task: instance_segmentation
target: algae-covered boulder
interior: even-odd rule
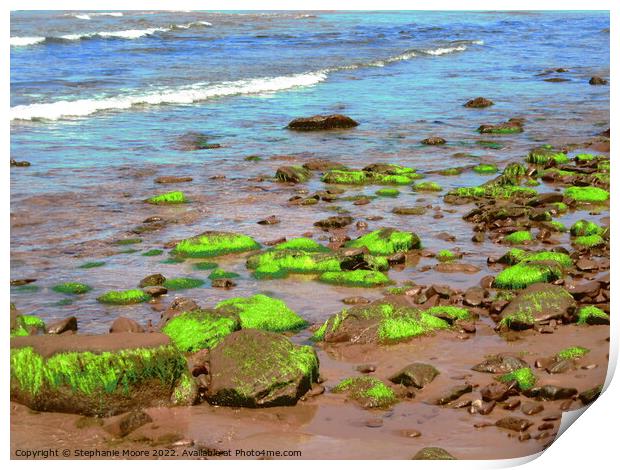
[[[282,166],[277,169],[275,177],[279,181],[283,182],[302,183],[306,181],[310,178],[311,174],[309,170],[303,167],[299,166]]]
[[[457,459],[444,449],[437,447],[425,447],[416,453],[412,459],[413,460],[455,460]]]
[[[231,312],[238,316],[242,328],[257,329],[276,332],[289,331],[295,331],[307,326],[307,322],[293,311],[282,300],[276,299],[262,294],[258,294],[246,298],[240,297],[229,299],[221,302],[216,305],[216,309],[219,311]]]
[[[375,287],[384,286],[392,283],[388,276],[378,271],[358,269],[360,270],[333,272],[325,272],[319,277],[319,281],[324,283],[352,287]]]
[[[173,251],[175,255],[193,258],[211,257],[233,253],[255,250],[261,247],[253,238],[245,235],[227,232],[211,231],[207,231],[197,236],[183,240],[177,244]]]
[[[283,249],[276,247],[276,249],[269,250],[249,257],[246,263],[247,268],[254,271],[254,276],[259,279],[268,278],[279,278],[286,277],[289,273],[308,274],[315,274],[330,271],[340,271],[340,258],[333,253],[312,251],[312,253],[303,249]]]
[[[535,323],[543,322],[555,319],[561,319],[568,322],[574,318],[576,306],[576,302],[567,290],[559,286],[543,283],[535,283],[522,291],[502,310],[500,324],[516,330],[532,328]]]
[[[243,329],[228,336],[210,352],[209,358],[210,384],[206,394],[207,400],[211,405],[253,407],[286,406],[294,405],[311,387],[313,382],[317,379],[319,363],[314,348],[307,346],[297,346],[281,334],[250,329]]]
[[[434,380],[437,375],[439,375],[439,371],[434,367],[432,365],[420,363],[413,363],[408,365],[389,378],[390,381],[397,384],[401,384],[408,387],[413,386],[417,388],[422,388]]]
[[[346,246],[350,248],[367,248],[370,253],[374,255],[390,255],[399,252],[404,252],[421,247],[420,239],[414,232],[409,232],[399,231],[393,228],[382,228],[382,229],[371,232],[347,243]]]
[[[358,377],[353,377],[345,379],[332,389],[332,393],[347,393],[348,398],[357,402],[364,408],[387,408],[394,404],[398,401],[393,390],[383,382],[376,378],[368,376],[362,376]]]
[[[197,309],[183,313],[174,317],[165,324],[161,331],[169,337],[172,341],[181,351],[192,352],[204,349],[210,349],[216,346],[224,337],[240,328],[240,323],[237,316],[214,311]]]
[[[10,337],[27,336],[46,331],[46,324],[38,317],[31,315],[23,315],[18,313],[13,304],[11,304],[10,319]]]
[[[292,130],[305,131],[312,131],[336,129],[343,129],[355,127],[359,125],[359,123],[347,116],[339,114],[335,114],[331,115],[316,115],[309,117],[296,118],[289,123],[287,127]]]
[[[78,335],[64,336],[60,335],[11,338],[11,373],[10,377],[11,399],[35,410],[76,413],[88,415],[106,416],[118,414],[136,408],[171,405],[175,391],[187,372],[186,360],[178,349],[171,344],[167,336],[156,333],[118,333],[109,335],[86,336]],[[186,396],[188,405],[192,403],[195,397]]]
[[[493,287],[503,289],[521,289],[536,283],[551,282],[561,278],[563,275],[562,265],[557,261],[550,259],[545,260],[525,260],[507,268],[500,272],[493,282]]]
[[[379,300],[369,304],[357,306],[342,311],[330,317],[313,335],[312,340],[336,343],[342,342],[355,343],[377,343],[388,344],[406,340],[438,330],[450,328],[450,323],[426,311],[407,305],[401,305],[383,300]]]

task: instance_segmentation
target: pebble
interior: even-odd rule
[[[371,364],[361,364],[363,365],[358,365],[356,368],[357,371],[366,374],[371,373],[376,371],[376,366]]]
[[[419,431],[414,429],[405,429],[407,430],[403,430],[399,431],[399,433],[402,437],[413,438],[419,437],[423,434]]]
[[[371,419],[370,419],[365,422],[366,427],[373,428],[378,428],[383,426],[383,420],[380,418],[373,418]]]

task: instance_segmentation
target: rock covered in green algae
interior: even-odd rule
[[[209,358],[210,385],[206,397],[211,405],[253,407],[286,406],[294,405],[311,387],[318,377],[319,361],[313,348],[308,346],[297,346],[281,334],[250,329],[243,329],[229,335],[210,351]]]
[[[513,248],[502,256],[499,261],[510,265],[514,265],[523,262],[550,261],[557,262],[563,267],[568,268],[573,265],[572,259],[568,254],[561,252],[546,251],[530,252],[516,248]]]
[[[249,251],[258,249],[260,246],[254,239],[246,235],[227,232],[211,231],[207,231],[197,236],[183,240],[177,244],[173,251],[174,255],[193,258],[202,258],[211,257],[233,253]]]
[[[429,182],[424,182],[418,183],[412,186],[412,190],[419,192],[431,192],[442,191],[442,187],[437,183],[428,181]]]
[[[559,151],[544,147],[539,147],[530,151],[526,159],[526,163],[532,163],[538,165],[557,164],[561,164],[568,163],[569,159],[566,154]]]
[[[312,239],[303,237],[300,237],[283,242],[278,244],[273,247],[274,250],[299,250],[310,253],[317,252],[330,252],[331,250]]]
[[[434,367],[432,365],[420,363],[414,363],[408,365],[389,378],[390,381],[396,384],[401,384],[408,387],[413,386],[417,388],[422,388],[434,380],[437,375],[439,375],[439,371]]]
[[[254,276],[259,279],[281,278],[287,276],[291,273],[306,274],[316,274],[329,271],[340,271],[340,257],[330,252],[310,252],[300,249],[272,249],[249,257],[246,262],[246,267],[254,272]]]
[[[579,237],[595,235],[599,235],[604,231],[600,226],[593,222],[581,219],[573,224],[570,228],[570,232],[571,236]]]
[[[479,127],[477,131],[482,134],[506,134],[519,133],[523,132],[523,122],[521,119],[513,118],[505,122],[496,125],[484,124]]]
[[[139,289],[129,289],[131,290],[119,291],[110,291],[98,297],[97,296],[97,301],[101,303],[119,305],[127,305],[145,302],[151,299],[150,295]]]
[[[583,249],[587,249],[599,247],[605,245],[605,239],[599,235],[596,234],[592,235],[576,237],[573,241],[574,245],[578,248]]]
[[[515,381],[520,391],[525,391],[530,389],[537,383],[537,379],[530,367],[523,367],[510,372],[505,374],[498,377],[498,381],[506,383]]]
[[[165,324],[161,331],[170,338],[173,343],[182,351],[191,352],[203,349],[210,349],[214,347],[225,337],[241,327],[238,316],[211,310],[204,310],[198,309],[196,310],[188,311],[174,317]]]
[[[288,129],[300,131],[313,131],[337,129],[343,129],[355,127],[359,125],[359,123],[347,116],[340,114],[335,114],[331,115],[316,115],[309,117],[296,118],[289,123],[287,127]]]
[[[506,236],[504,239],[507,243],[514,244],[521,244],[532,241],[533,237],[529,231],[516,231]]]
[[[518,357],[500,354],[489,357],[482,362],[472,367],[472,370],[479,372],[491,373],[495,374],[500,373],[508,373],[524,367],[528,367],[527,363]]]
[[[230,299],[220,302],[215,307],[219,311],[231,312],[239,316],[241,328],[257,329],[276,332],[291,331],[295,331],[307,326],[307,322],[292,310],[281,300],[261,294],[257,294],[246,298],[240,297]]]
[[[347,393],[348,398],[357,402],[364,408],[387,408],[394,404],[398,401],[393,390],[383,382],[375,377],[365,376],[351,377],[344,380],[331,390],[334,393]]]
[[[367,166],[361,170],[340,170],[336,169],[326,172],[321,179],[324,183],[333,184],[364,185],[365,184],[388,185],[403,185],[410,184],[415,180],[423,177],[416,173],[414,169],[393,164],[378,163]]]
[[[382,300],[378,300],[370,304],[357,306],[342,311],[330,317],[314,334],[312,339],[316,341],[335,342],[368,343],[377,343],[388,344],[406,340],[438,330],[450,328],[448,322],[426,311],[406,305],[400,305]]]
[[[183,192],[179,191],[174,191],[151,197],[145,201],[148,203],[157,205],[166,204],[179,204],[186,203],[187,200]]]
[[[201,287],[205,282],[204,280],[200,279],[184,277],[169,279],[165,280],[162,285],[166,288],[170,290],[181,290],[194,288]]]
[[[591,305],[580,308],[577,314],[577,324],[604,325],[610,323],[610,319],[609,315],[599,308]]]
[[[310,178],[311,174],[309,170],[301,166],[284,166],[277,169],[275,176],[278,181],[284,182],[301,183],[306,182]]]
[[[573,319],[575,315],[576,303],[570,293],[565,289],[559,286],[543,283],[537,283],[528,287],[519,293],[502,311],[500,325],[504,326],[517,330],[532,328],[535,323],[555,319],[561,319],[565,321],[569,321]]]
[[[558,352],[554,357],[558,360],[568,360],[581,358],[585,355],[591,351],[586,348],[578,346],[574,346],[572,347],[566,348]]]
[[[55,285],[52,290],[59,293],[79,295],[79,294],[83,294],[88,292],[93,289],[85,284],[77,282],[66,282],[61,284]]]
[[[377,271],[358,269],[360,270],[333,272],[325,272],[319,277],[319,281],[325,283],[345,286],[350,287],[373,287],[384,286],[392,282],[386,275],[381,272]]]
[[[552,260],[546,261],[522,261],[515,265],[509,267],[500,272],[493,282],[493,287],[504,289],[521,289],[536,283],[547,282],[551,282],[562,277],[562,265]]]
[[[114,415],[133,409],[154,406],[171,405],[171,394],[187,370],[186,360],[177,348],[171,345],[167,336],[156,333],[117,333],[112,335],[84,336],[80,335],[62,336],[52,335],[12,338],[11,343],[11,399],[36,410],[77,413],[87,415],[105,416]]]
[[[538,193],[534,189],[513,185],[493,185],[489,184],[487,185],[458,188],[450,191],[444,197],[444,201],[448,203],[456,202],[460,199],[466,200],[473,199],[512,199],[518,197],[534,197]]]
[[[12,338],[18,336],[27,336],[45,331],[45,323],[38,317],[31,315],[25,315],[19,314],[14,304],[11,303],[10,316],[10,337]]]
[[[445,449],[437,447],[425,447],[416,453],[412,459],[413,460],[455,460],[457,459],[448,452]]]
[[[585,187],[573,186],[566,189],[564,193],[566,197],[573,199],[577,202],[590,203],[603,203],[609,200],[609,192],[600,188],[589,186]]]
[[[405,252],[413,249],[417,249],[421,247],[420,239],[415,233],[411,232],[399,231],[393,228],[382,228],[362,236],[354,240],[347,242],[345,246],[349,248],[367,248],[370,254],[375,255],[390,255],[399,252]]]

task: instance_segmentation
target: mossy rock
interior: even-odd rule
[[[558,164],[564,164],[569,162],[569,159],[566,154],[555,150],[543,147],[541,147],[531,150],[526,158],[526,163],[532,163],[537,165]]]
[[[240,322],[238,316],[209,310],[195,310],[193,311],[185,312],[172,318],[162,329],[162,333],[166,334],[179,349],[186,352],[192,352],[204,349],[210,349],[214,347],[226,336],[240,328]]]
[[[97,296],[97,301],[101,303],[119,305],[124,305],[135,304],[145,302],[151,299],[150,295],[139,289],[130,289],[132,290],[120,291],[110,291],[98,297]]]
[[[311,172],[307,169],[301,166],[284,166],[277,169],[275,176],[276,180],[283,182],[302,183],[307,181],[311,176]]]
[[[378,196],[383,197],[390,197],[394,198],[399,196],[400,192],[398,189],[390,188],[383,188],[378,190],[374,193]]]
[[[209,359],[210,384],[206,398],[210,404],[220,406],[251,407],[292,406],[311,388],[318,377],[319,361],[313,348],[309,346],[297,346],[284,336],[280,334],[251,329],[243,329],[227,336],[210,352]]]
[[[320,282],[350,287],[373,287],[384,286],[392,282],[386,275],[378,271],[367,270],[357,269],[359,270],[334,272],[324,272],[319,278]]]
[[[25,336],[41,333],[45,331],[45,323],[39,318],[35,316],[18,314],[16,310],[12,307],[10,317],[10,337]]]
[[[205,281],[201,279],[192,278],[184,277],[179,278],[167,279],[162,286],[170,290],[179,290],[190,289],[200,287],[204,285]]]
[[[444,320],[451,324],[458,320],[468,320],[472,319],[470,312],[465,308],[453,306],[448,306],[441,305],[433,307],[426,310],[425,313],[436,317]]]
[[[537,383],[537,379],[530,367],[523,367],[498,377],[498,381],[506,383],[515,381],[520,391],[526,391],[532,388]]]
[[[394,392],[390,387],[380,380],[374,377],[366,376],[348,378],[342,381],[330,391],[334,393],[346,393],[348,398],[357,402],[364,408],[375,408],[384,409],[389,407],[398,402]]]
[[[498,168],[496,165],[492,164],[479,164],[472,169],[477,173],[483,174],[496,173],[498,172]]]
[[[421,192],[435,192],[442,191],[442,187],[437,183],[428,181],[429,182],[423,182],[415,184],[412,188],[414,191]]]
[[[587,249],[599,247],[606,245],[604,238],[597,234],[593,234],[595,235],[581,236],[576,238],[572,241],[578,248],[583,249]]]
[[[463,187],[449,191],[444,200],[449,203],[456,199],[512,199],[518,197],[523,197],[527,198],[536,196],[537,192],[533,189],[514,185],[488,185],[469,187]]]
[[[503,255],[500,259],[500,261],[507,264],[514,265],[523,262],[553,262],[558,263],[565,268],[569,268],[573,266],[573,261],[570,255],[562,252],[544,251],[530,252],[517,248],[513,248]]]
[[[179,242],[173,250],[173,254],[184,257],[197,258],[204,258],[259,249],[260,245],[252,238],[246,235],[226,232],[208,231],[197,236]]]
[[[156,333],[116,333],[112,335],[80,335],[76,336],[48,335],[13,338],[11,342],[11,400],[21,403],[34,410],[59,412],[76,413],[92,416],[108,416],[139,408],[172,405],[172,393],[187,370],[186,360],[177,348],[171,345],[167,336]],[[191,404],[195,397],[189,397],[187,404]]]
[[[158,256],[162,254],[163,254],[163,250],[159,249],[152,249],[142,253],[142,256],[150,257],[154,256]]]
[[[565,195],[579,203],[604,203],[609,200],[609,192],[603,189],[591,186],[583,187],[574,186],[566,189],[564,193]]]
[[[307,326],[307,322],[292,310],[281,300],[277,299],[261,294],[257,294],[246,298],[240,297],[229,299],[221,302],[216,305],[217,311],[231,312],[239,317],[241,328],[245,328],[256,329],[275,332],[296,331]]]
[[[67,282],[53,286],[52,290],[59,293],[67,294],[71,294],[75,295],[84,294],[88,292],[93,289],[91,287],[85,284],[77,282]]]
[[[391,228],[383,228],[362,236],[354,240],[348,242],[345,246],[349,248],[367,248],[372,255],[382,255],[387,256],[399,252],[406,252],[413,249],[417,249],[421,247],[421,243],[419,237],[414,233],[401,231]]]
[[[316,274],[329,271],[340,271],[340,257],[332,253],[314,252],[309,252],[297,249],[272,249],[249,257],[246,262],[246,267],[254,272],[254,276],[259,279],[265,279],[282,278],[287,276],[291,273],[306,274]]]
[[[549,282],[559,279],[563,276],[563,271],[560,264],[551,260],[549,261],[523,261],[513,266],[508,267],[498,274],[493,282],[493,287],[503,289],[521,289],[536,283]]]
[[[457,459],[444,449],[437,447],[425,447],[416,453],[412,459],[413,460],[455,460]]]
[[[240,277],[240,275],[234,272],[227,272],[220,268],[216,268],[218,269],[215,269],[210,273],[208,277],[210,280],[223,279],[231,279]]]
[[[128,245],[138,244],[142,243],[143,240],[140,238],[126,238],[128,239],[123,239],[115,241],[114,244],[123,246]]]
[[[449,250],[440,250],[435,256],[438,261],[443,262],[449,262],[459,258],[460,256],[456,254]]]
[[[273,247],[274,250],[299,250],[310,253],[330,252],[331,250],[323,245],[310,238],[300,237],[283,242],[278,244]]]
[[[508,235],[503,239],[510,244],[521,244],[532,241],[533,237],[529,231],[517,231]]]
[[[582,219],[576,222],[571,226],[570,231],[571,236],[580,237],[585,236],[596,235],[600,235],[603,230],[600,226],[593,222]]]
[[[79,269],[90,269],[100,267],[105,265],[106,263],[102,261],[90,261],[92,262],[88,262],[81,264],[83,265],[78,266]]]
[[[607,325],[610,323],[610,319],[609,315],[599,308],[595,306],[589,306],[581,307],[577,313],[577,324],[603,325]]]
[[[517,330],[532,328],[536,323],[556,319],[561,319],[566,322],[574,320],[576,307],[576,303],[571,294],[562,287],[543,283],[535,283],[522,291],[502,310],[500,325]]]
[[[151,197],[145,201],[148,203],[157,205],[172,204],[182,204],[188,202],[183,192],[179,191],[174,191]]]
[[[218,264],[213,262],[197,262],[199,263],[194,263],[192,266],[194,270],[210,270],[214,269],[218,267]]]
[[[408,306],[382,300],[378,300],[370,304],[353,307],[331,316],[314,334],[312,338],[315,341],[389,344],[407,340],[439,330],[449,328],[450,324],[446,321],[426,311]]]
[[[569,360],[578,359],[586,355],[590,350],[586,348],[578,346],[574,346],[572,347],[566,348],[558,352],[555,356],[556,360],[562,361],[563,360]]]

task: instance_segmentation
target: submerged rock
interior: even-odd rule
[[[199,235],[183,240],[176,245],[173,251],[173,254],[186,257],[194,257],[198,258],[219,256],[226,254],[255,250],[261,247],[253,238],[245,235],[228,232],[214,231],[207,231]]]
[[[442,145],[446,143],[446,140],[441,137],[437,136],[432,136],[421,141],[422,144],[427,145]]]
[[[131,319],[124,317],[118,317],[112,324],[109,331],[111,333],[123,333],[127,332],[136,333],[144,333],[144,328],[135,321]]]
[[[282,166],[277,169],[275,176],[277,180],[283,182],[302,183],[306,181],[310,178],[311,174],[309,170],[303,167],[299,166]]]
[[[209,359],[210,384],[205,397],[211,405],[253,407],[286,406],[294,405],[310,388],[317,378],[319,363],[315,351],[310,346],[297,346],[281,334],[248,329],[236,332],[228,336],[210,352]]]
[[[444,449],[437,447],[425,447],[416,453],[412,459],[413,460],[455,460],[457,459]]]
[[[492,101],[483,97],[478,97],[467,101],[464,105],[465,107],[470,108],[483,108],[488,107],[494,104]]]
[[[601,77],[598,76],[594,76],[590,78],[589,83],[591,85],[605,85],[609,82],[607,80]]]
[[[414,363],[405,367],[389,378],[390,381],[397,384],[401,384],[405,386],[413,386],[417,388],[421,388],[433,381],[436,376],[439,375],[439,371],[434,367],[432,365],[420,363]]]
[[[359,125],[359,123],[347,116],[339,114],[334,114],[332,115],[317,115],[309,117],[299,118],[295,119],[288,124],[287,128],[292,130],[307,131],[311,131],[337,129],[343,129],[355,127]]]
[[[497,355],[487,359],[481,363],[473,367],[472,370],[479,372],[483,372],[496,374],[503,373],[508,373],[524,367],[528,366],[526,362],[519,358],[513,356],[503,355]]]
[[[387,408],[394,404],[398,401],[393,390],[380,380],[374,377],[366,376],[359,376],[345,379],[332,389],[332,393],[347,393],[348,398],[355,401],[365,408]]]

